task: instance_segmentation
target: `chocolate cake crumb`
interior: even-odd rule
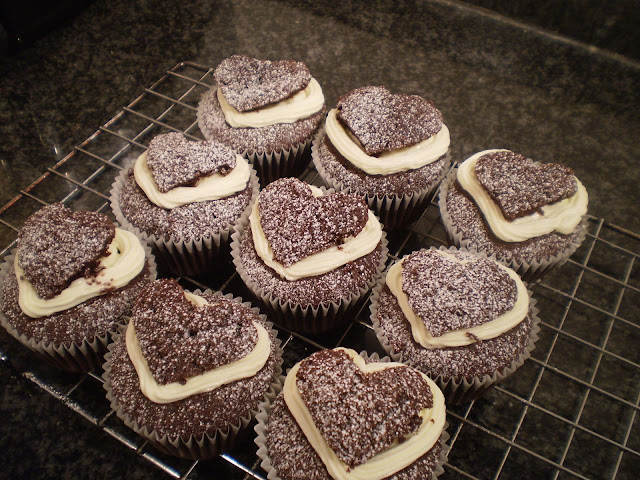
[[[241,112],[257,109],[288,98],[297,92],[306,88],[312,78],[305,63],[288,60],[274,61],[262,60],[242,55],[235,55],[222,61],[215,69],[214,77],[223,95],[229,104]]]
[[[402,289],[407,296],[410,307],[423,322],[431,335],[438,337],[448,332],[478,326],[493,320],[514,307],[517,297],[517,288],[514,280],[493,261],[465,252],[447,252],[453,259],[432,250],[421,250],[410,255],[402,262]],[[463,265],[458,261],[468,262]]]
[[[99,269],[99,259],[104,256],[115,235],[115,227],[106,215],[100,213],[84,211],[74,212],[58,202],[42,208],[26,220],[18,235],[18,259],[20,267],[24,270],[26,279],[33,285],[39,297],[45,299],[53,298],[60,293],[76,278],[95,276]]]
[[[572,168],[557,164],[539,164],[521,154],[506,150],[486,154],[477,160],[475,170],[479,182],[500,208],[505,218],[509,221],[535,213],[542,213],[541,207],[548,205],[573,196],[577,190],[577,185]]]
[[[172,132],[154,137],[149,144],[146,161],[159,191],[165,193],[178,186],[194,186],[201,177],[215,173],[226,175],[236,166],[236,157],[235,152],[221,143],[206,141],[190,141],[181,134],[176,132]]]
[[[132,308],[132,318],[137,338],[143,355],[156,381],[162,385],[174,382],[185,383],[187,379],[241,359],[253,350],[257,341],[257,331],[252,322],[256,315],[238,303],[219,297],[208,304],[199,307],[186,298],[183,290],[175,279],[162,279],[152,282],[142,293]]]
[[[366,202],[356,194],[337,193],[314,198],[310,186],[295,178],[284,178],[269,184],[261,193],[258,199],[261,226],[277,261],[287,267],[313,254],[343,243],[346,239],[356,236],[364,227],[368,219],[368,208]]]
[[[435,108],[434,103],[417,95],[391,94],[385,87],[373,86],[368,86],[356,89],[338,99],[337,106],[337,117],[359,141],[366,154],[374,156],[383,152],[413,145],[428,139],[440,131],[443,124],[441,112]]]
[[[387,449],[397,440],[402,441],[404,437],[416,431],[422,423],[421,410],[433,407],[433,397],[428,384],[418,371],[402,366],[364,374],[346,352],[338,350],[324,350],[315,353],[301,362],[296,379],[296,385],[318,429],[336,455],[351,468],[364,463],[375,455]]]

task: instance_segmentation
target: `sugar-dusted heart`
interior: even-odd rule
[[[391,94],[385,87],[369,86],[356,89],[338,99],[337,108],[337,117],[359,141],[364,151],[369,155],[375,155],[383,152],[413,145],[428,139],[440,131],[442,127],[442,115],[432,102],[417,95]]]
[[[542,207],[572,196],[577,192],[577,186],[573,171],[568,167],[557,164],[539,164],[521,154],[506,150],[501,150],[486,154],[477,160],[475,170],[478,179],[483,187],[500,208],[504,216],[508,221],[540,211]]]
[[[335,193],[314,198],[310,186],[295,178],[284,178],[270,184],[261,192],[258,201],[261,227],[273,251],[275,260],[286,267],[291,265],[308,256],[344,242],[347,238],[354,237],[362,230],[368,219],[368,208],[363,199],[353,194]]]
[[[241,55],[235,55],[222,61],[215,70],[214,77],[221,92],[229,104],[241,112],[253,110],[285,99],[297,92],[306,88],[312,78],[306,65],[302,62],[286,60],[276,61],[263,60]]]
[[[432,250],[421,250],[410,255],[404,259],[402,266],[402,289],[407,296],[409,305],[415,314],[423,320],[427,329],[432,336],[436,337],[452,331],[481,325],[512,309],[517,299],[517,286],[505,270],[500,268],[495,262],[466,252],[456,251],[441,252]]]
[[[228,147],[220,143],[212,141],[190,141],[181,134],[176,132],[172,132],[154,137],[149,144],[146,161],[159,191],[165,193],[174,188],[181,186],[194,186],[200,177],[216,173],[225,175],[236,166],[235,153]]]
[[[178,283],[172,279],[161,279],[153,282],[144,290],[134,305],[132,312],[133,324],[140,349],[156,382],[162,385],[174,382],[185,383],[187,379],[243,358],[253,349],[257,341],[257,331],[252,321],[255,317],[252,312],[241,305],[223,297],[218,297],[214,300],[209,299],[207,304],[199,306],[189,300]]]
[[[419,414],[422,410],[433,406],[433,395],[427,382],[416,370],[403,366],[391,365],[378,371],[363,371],[344,350],[320,350],[301,362],[296,377],[296,386],[316,426],[337,457],[352,468],[365,462],[417,430],[423,422]]]
[[[27,219],[18,235],[18,253],[19,265],[24,271],[25,277],[34,287],[39,297],[49,299],[57,295],[75,279],[84,276],[90,276],[96,273],[99,258],[104,256],[115,235],[115,227],[106,215],[100,213],[83,211],[75,212],[58,203],[44,207]]]

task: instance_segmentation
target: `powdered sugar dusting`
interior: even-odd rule
[[[446,253],[456,258],[451,258],[432,250],[421,250],[410,255],[402,263],[402,289],[407,295],[409,304],[417,316],[421,318],[430,334],[437,337],[447,332],[477,326],[493,320],[504,313],[512,309],[517,298],[517,287],[513,279],[493,261],[462,251],[450,251]],[[463,264],[457,262],[469,262]]]
[[[577,187],[573,170],[568,167],[557,164],[540,164],[520,154],[509,151],[497,151],[485,155],[477,160],[475,170],[478,180],[493,200],[497,203],[506,219],[511,221],[517,218],[541,211],[542,206],[548,205],[570,197],[576,193]]]
[[[54,297],[67,287],[75,278],[95,275],[99,258],[105,255],[107,248],[115,236],[115,227],[106,215],[94,212],[74,212],[61,204],[54,204],[44,207],[27,219],[18,235],[18,249],[19,265],[25,270],[25,275],[41,298],[48,299]]]
[[[223,297],[217,297],[209,304],[198,307],[186,298],[180,285],[174,279],[162,279],[152,283],[143,291],[132,310],[132,317],[138,341],[143,355],[154,377],[159,384],[166,384],[174,382],[184,383],[189,378],[240,359],[252,351],[257,341],[257,331],[251,321],[258,318],[257,314],[238,303]]]
[[[416,95],[392,94],[384,87],[370,86],[356,89],[338,99],[337,107],[338,111],[337,118],[344,123],[361,144],[365,152],[369,155],[375,155],[382,152],[416,144],[431,137],[440,131],[442,127],[442,115],[432,102]]]
[[[155,136],[151,141],[147,153],[147,162],[159,191],[165,193],[178,186],[193,186],[200,177],[216,173],[225,175],[236,166],[236,155],[231,149],[218,142],[200,141],[189,141],[182,134],[175,132]]]
[[[286,267],[291,265],[310,255],[325,250],[330,247],[342,244],[348,237],[354,237],[362,230],[368,219],[368,207],[363,199],[354,194],[336,193],[315,198],[309,186],[296,178],[284,178],[269,184],[261,193],[258,199],[261,226],[277,261]]]
[[[345,352],[338,350],[324,350],[315,353],[301,362],[296,379],[296,385],[316,425],[331,448],[342,461],[352,468],[365,462],[376,454],[389,448],[393,442],[415,431],[423,421],[418,412],[433,405],[433,397],[428,384],[417,371],[406,367],[391,367],[378,372],[364,374]]]
[[[312,78],[305,63],[288,60],[274,61],[262,60],[242,55],[234,55],[222,61],[215,70],[214,77],[222,93],[229,104],[241,112],[253,110],[286,99],[307,86]]]

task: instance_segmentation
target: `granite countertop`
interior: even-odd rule
[[[434,100],[451,132],[451,154],[456,161],[486,148],[508,148],[544,162],[558,162],[572,167],[590,194],[590,214],[635,232],[640,232],[640,203],[638,198],[640,147],[640,62],[612,53],[451,0],[394,2],[350,1],[333,7],[332,2],[311,2],[238,0],[178,2],[157,0],[91,2],[81,12],[23,50],[0,61],[0,206],[5,204],[112,117],[175,64],[188,60],[212,67],[235,52],[268,59],[304,60],[323,88],[328,106],[334,105],[338,96],[356,87],[366,85],[384,85],[394,92],[418,94]],[[97,428],[90,428],[83,418],[0,362],[0,457],[3,470],[0,478],[158,478],[160,471]],[[16,235],[0,224],[3,249]],[[12,341],[2,331],[0,345],[3,351]]]

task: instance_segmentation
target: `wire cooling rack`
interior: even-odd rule
[[[640,459],[640,278],[639,268],[640,236],[599,219],[590,218],[590,232],[584,244],[567,263],[533,288],[542,321],[540,339],[530,359],[514,374],[475,402],[448,409],[451,450],[443,479],[635,479]],[[61,201],[73,208],[109,212],[108,199],[111,184],[125,162],[143,152],[152,136],[176,130],[195,140],[201,138],[196,122],[196,108],[200,97],[212,82],[212,69],[186,61],[175,66],[124,109],[0,210],[0,244],[2,257],[15,245],[16,233],[26,218],[44,204]],[[15,355],[0,351],[4,363],[17,374],[33,382],[89,421],[87,428],[100,428],[173,478],[264,479],[250,434],[232,451],[216,459],[196,463],[164,456],[123,425],[110,409],[105,398],[99,371],[80,376],[58,372],[43,364],[25,350],[17,348]],[[344,330],[309,338],[279,328],[286,368],[316,350],[341,345],[383,354],[371,329],[367,303]],[[396,259],[414,250],[447,242],[436,204],[432,203],[411,229],[389,234],[391,258]],[[230,263],[208,277],[179,279],[185,288],[213,288],[248,299],[252,298]],[[316,172],[309,167],[302,179],[320,185]]]

